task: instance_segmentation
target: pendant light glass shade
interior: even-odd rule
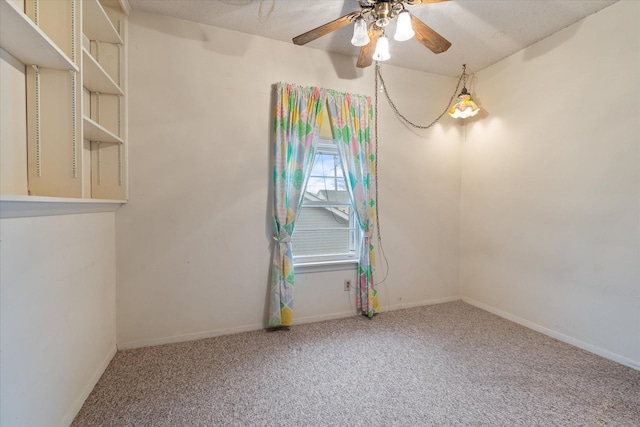
[[[458,96],[458,102],[452,106],[449,111],[449,115],[454,118],[466,118],[474,116],[480,111],[479,107],[475,103],[472,97],[467,91],[467,89],[463,87],[462,93]]]
[[[360,47],[367,45],[370,41],[367,31],[367,27],[366,22],[363,18],[358,18],[355,22],[353,36],[351,40],[352,45]]]
[[[376,45],[376,49],[372,58],[377,61],[385,61],[390,59],[389,47],[388,43],[388,39],[384,33],[379,38]]]
[[[406,10],[402,10],[399,14],[397,18],[397,25],[395,34],[394,39],[398,41],[405,41],[411,39],[415,34],[411,24],[411,14]]]

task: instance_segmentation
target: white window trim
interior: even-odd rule
[[[354,223],[349,226],[354,229],[356,234],[353,244],[353,254],[321,256],[296,256],[294,252],[294,272],[303,274],[308,273],[329,271],[350,270],[356,269],[359,261],[360,244],[362,237],[362,233],[355,217],[355,208],[351,202],[347,203],[343,202],[332,202],[333,205],[340,206],[349,206],[351,209],[350,221]],[[316,154],[324,154],[339,155],[339,152],[334,142],[321,142],[328,140],[321,139],[315,146],[316,150]],[[343,163],[342,165],[343,175],[346,181],[347,174]],[[317,203],[321,206],[327,205],[324,203]],[[316,203],[312,203],[307,206],[312,206]]]
[[[306,262],[294,262],[294,270],[296,274],[300,274],[348,270],[357,270],[359,259],[343,259],[341,260]]]

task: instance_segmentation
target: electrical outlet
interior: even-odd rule
[[[349,279],[345,279],[344,282],[344,291],[350,291],[351,289],[351,280]]]

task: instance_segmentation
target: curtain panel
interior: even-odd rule
[[[271,273],[271,292],[269,318],[269,327],[290,326],[293,320],[294,272],[291,238],[304,194],[314,155],[314,146],[319,137],[319,129],[322,111],[326,102],[326,91],[313,87],[306,88],[290,84],[278,83],[276,87],[276,101],[274,116],[275,141],[274,145],[273,196],[274,246]]]
[[[336,92],[332,90],[278,83],[275,88],[274,130],[275,134],[274,148],[273,197],[274,245],[270,280],[271,288],[268,327],[291,326],[293,318],[293,309],[295,277],[291,239],[303,199],[314,156],[314,148],[319,138],[319,130],[323,110],[327,104],[333,133],[347,176],[347,186],[363,237],[360,250],[356,305],[363,314],[372,317],[378,309],[378,300],[374,280],[375,258],[372,238],[375,221],[375,159],[372,146],[373,105],[370,97]]]
[[[374,281],[375,257],[375,250],[372,239],[375,222],[376,208],[375,156],[372,144],[372,128],[374,113],[372,102],[370,97],[332,91],[328,91],[328,109],[333,133],[347,176],[346,181],[351,200],[355,209],[357,220],[363,235],[360,250],[356,302],[357,308],[362,314],[372,317],[378,309],[378,299]]]

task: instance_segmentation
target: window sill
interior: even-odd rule
[[[34,217],[73,214],[108,212],[114,212],[127,200],[85,199],[32,196],[10,195],[0,195],[0,218],[9,218]]]
[[[294,267],[295,273],[301,274],[323,272],[349,270],[356,270],[358,265],[358,260],[341,260],[339,261],[306,262],[294,263]]]

